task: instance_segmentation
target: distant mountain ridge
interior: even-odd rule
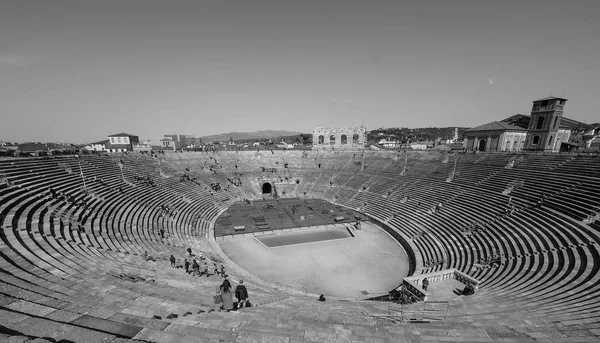
[[[234,140],[262,139],[267,139],[298,135],[303,133],[302,132],[283,130],[260,130],[253,132],[233,132],[211,135],[201,137],[203,142],[214,142],[216,141],[225,142],[229,141],[230,137]]]

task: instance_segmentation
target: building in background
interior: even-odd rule
[[[170,137],[166,137],[160,140],[162,149],[167,150],[173,150],[173,151],[177,149],[177,142],[175,141],[169,136]]]
[[[173,150],[177,150],[185,148],[197,148],[203,146],[201,138],[192,135],[172,134],[168,134],[163,137],[170,139],[169,143],[163,139],[161,141],[163,148]]]
[[[120,153],[129,151],[133,151],[133,147],[139,144],[139,138],[138,136],[126,133],[120,133],[118,134],[108,135],[109,141],[106,145],[106,151],[110,153]]]
[[[500,121],[496,121],[482,125],[466,130],[464,143],[467,150],[486,151],[522,151],[527,134],[527,128],[529,120],[527,115],[518,114]]]
[[[90,148],[91,151],[106,151],[106,147],[108,143],[109,145],[109,141],[108,139],[97,142],[91,143]]]
[[[466,149],[484,152],[501,151],[519,151],[523,150],[549,152],[569,151],[575,148],[589,147],[594,136],[594,127],[590,125],[571,119],[562,116],[567,99],[550,96],[545,98],[533,101],[531,115],[518,114],[502,120],[486,124],[465,131],[464,145]]]

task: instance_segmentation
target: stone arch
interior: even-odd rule
[[[478,147],[478,151],[486,151],[487,140],[485,139],[481,139],[479,142]]]
[[[266,182],[262,184],[261,189],[262,190],[262,194],[271,194],[272,192],[272,187],[271,183],[267,182]]]
[[[330,128],[324,127],[318,127],[313,130],[313,137],[312,137],[314,149],[335,149],[339,148],[346,149],[355,149],[366,141],[366,129],[363,127]]]

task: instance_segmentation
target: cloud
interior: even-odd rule
[[[30,65],[30,60],[24,56],[16,54],[11,55],[9,54],[0,54],[0,65],[6,65],[15,67],[24,68]]]
[[[488,83],[491,85],[495,83],[496,81],[494,79],[490,78],[488,78]]]

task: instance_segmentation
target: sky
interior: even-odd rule
[[[600,1],[473,0],[407,1],[220,0],[168,1],[138,0],[66,1],[1,0],[0,5],[0,140],[87,143],[104,139],[111,134],[125,132],[155,140],[165,134],[180,133],[200,136],[227,132],[277,129],[310,132],[316,127],[353,127],[363,125],[369,130],[384,127],[473,127],[520,113],[529,114],[531,101],[551,95],[568,98],[564,116],[587,123],[600,122],[600,111],[594,106],[600,96]]]

